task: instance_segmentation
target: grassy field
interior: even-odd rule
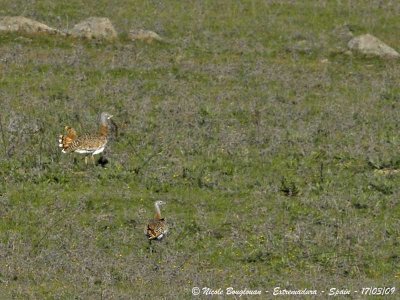
[[[2,0],[0,15],[24,15],[60,29],[67,29],[89,16],[108,16],[122,37],[114,43],[84,41],[61,37],[0,35],[0,299],[190,299],[192,287],[272,290],[276,286],[288,289],[314,289],[327,291],[331,288],[357,290],[369,286],[386,286],[400,288],[400,181],[399,130],[400,104],[400,63],[343,54],[346,44],[339,33],[347,25],[355,35],[370,32],[399,51],[400,3],[393,1],[121,1],[38,1]],[[85,167],[83,156],[62,154],[56,145],[65,125],[74,126],[78,132],[96,130],[98,114],[103,111],[112,113],[119,129],[103,154],[109,162],[106,167]],[[164,241],[152,244],[153,253],[143,233],[144,226],[153,213],[153,202],[160,199],[168,202],[162,211],[170,225],[170,233]],[[133,43],[127,39],[127,32],[135,27],[154,30],[171,42],[163,44]],[[352,292],[350,298],[364,298]]]

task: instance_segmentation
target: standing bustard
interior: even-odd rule
[[[161,217],[160,208],[160,206],[165,204],[165,202],[163,201],[156,201],[154,204],[156,213],[154,219],[150,220],[148,224],[145,232],[150,241],[155,239],[160,240],[166,235],[168,231],[168,227],[165,219]]]
[[[73,128],[66,126],[65,129],[67,133],[66,135],[60,135],[59,142],[59,146],[62,150],[63,153],[78,152],[76,153],[86,154],[85,159],[85,163],[87,165],[88,157],[91,153],[91,159],[94,165],[94,155],[103,152],[104,149],[108,141],[109,125],[109,120],[113,116],[103,111],[100,116],[100,127],[98,133],[89,134],[85,134],[77,136],[76,132]]]

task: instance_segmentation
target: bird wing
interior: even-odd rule
[[[63,149],[64,151],[70,147],[73,144],[77,137],[77,134],[74,128],[67,126],[65,128],[66,132],[66,135],[60,135],[59,138],[59,147]]]
[[[84,134],[77,138],[77,139],[73,141],[69,148],[70,153],[71,152],[78,151],[94,151],[105,146],[107,142],[107,138],[104,136],[98,135]]]
[[[148,225],[147,228],[147,234],[150,240],[151,239],[155,239],[161,235],[164,234],[166,226],[166,224],[165,219],[160,219],[158,220],[151,220]]]

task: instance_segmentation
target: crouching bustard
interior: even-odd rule
[[[94,155],[103,152],[104,149],[108,141],[109,127],[109,120],[113,116],[103,111],[100,116],[100,125],[99,132],[97,133],[77,135],[76,131],[71,127],[65,126],[66,135],[60,135],[59,142],[59,147],[62,148],[62,152],[65,153],[77,152],[78,153],[85,154],[85,164],[87,165],[88,161],[88,157],[91,153],[91,159],[94,165]]]
[[[160,206],[165,204],[165,202],[161,201],[156,201],[154,205],[155,207],[155,215],[154,219],[150,220],[145,231],[145,233],[149,240],[153,240],[155,239],[160,240],[166,235],[168,231],[168,227],[165,219],[161,217],[160,208]]]

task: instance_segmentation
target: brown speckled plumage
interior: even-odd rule
[[[157,239],[159,240],[163,238],[168,231],[168,227],[165,219],[161,217],[160,210],[160,205],[166,204],[162,201],[156,201],[155,204],[155,209],[156,211],[155,218],[149,221],[145,232],[149,240]]]
[[[67,135],[61,135],[59,141],[59,146],[62,150],[63,153],[68,153],[75,152],[82,153],[88,155],[94,155],[102,152],[107,143],[108,139],[108,121],[112,116],[107,113],[102,112],[101,117],[101,121],[99,131],[98,133],[77,135],[75,130],[70,127],[66,127]],[[85,158],[85,162],[87,162],[87,158]]]
[[[98,149],[99,149],[103,147],[107,144],[107,135],[95,134],[83,134],[74,140],[67,146],[63,146],[63,152],[67,153],[70,152],[86,151],[89,153],[94,152]]]
[[[60,135],[59,140],[59,146],[63,148],[63,150],[66,150],[73,144],[77,137],[77,135],[76,131],[72,127],[66,126],[65,129],[67,133],[66,135]]]

